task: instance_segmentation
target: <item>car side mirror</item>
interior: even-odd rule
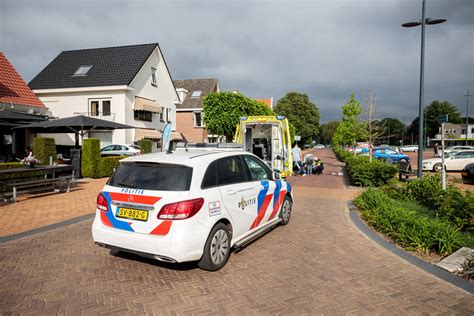
[[[273,179],[275,180],[279,180],[281,179],[281,175],[280,170],[276,169],[274,169],[273,172]]]

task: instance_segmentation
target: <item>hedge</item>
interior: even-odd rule
[[[57,154],[56,150],[55,139],[51,138],[38,137],[33,139],[33,154],[35,158],[39,160],[41,165],[48,165],[50,157],[52,157],[54,163]]]
[[[398,168],[394,165],[386,163],[380,160],[374,159],[370,163],[369,157],[359,156],[355,156],[351,153],[335,146],[334,152],[339,159],[345,162],[346,171],[350,179],[352,184],[365,187],[370,186],[379,187],[388,184],[390,180],[394,178],[398,171]]]
[[[458,249],[463,246],[472,247],[473,242],[469,235],[460,233],[459,229],[455,227],[450,223],[441,219],[431,217],[425,214],[416,211],[415,207],[408,208],[401,202],[393,199],[380,189],[370,188],[355,200],[355,204],[360,208],[363,217],[369,224],[403,246],[410,250],[415,250],[425,252],[434,251],[442,255],[449,255]]]
[[[144,154],[153,152],[152,151],[152,146],[153,142],[151,140],[147,139],[142,139],[138,141],[138,145]]]
[[[0,163],[0,170],[8,169],[19,168],[23,167],[23,164],[20,162],[10,162],[6,163]]]
[[[99,139],[89,138],[84,140],[82,148],[82,156],[81,171],[83,177],[98,178],[99,176],[99,165],[101,156],[100,151],[100,143]]]
[[[119,163],[119,161],[127,157],[125,156],[110,156],[108,157],[101,157],[99,163],[99,168],[98,177],[102,178],[103,177],[109,177],[113,174],[114,168],[118,167]]]

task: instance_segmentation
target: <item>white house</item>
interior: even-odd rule
[[[158,43],[149,44],[66,51],[62,52],[29,83],[30,88],[50,110],[50,116],[57,118],[70,117],[76,115],[85,115],[129,125],[136,127],[135,129],[116,130],[112,132],[102,131],[90,132],[88,137],[100,138],[101,147],[111,144],[130,144],[143,138],[148,138],[155,141],[155,152],[159,148],[161,136],[160,131],[168,121],[173,124],[173,130],[176,130],[176,104],[180,103],[174,84]],[[62,145],[74,145],[74,134],[53,134],[57,144]],[[173,132],[172,139],[177,140],[182,139],[179,133]]]

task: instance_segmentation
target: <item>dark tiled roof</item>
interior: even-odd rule
[[[26,83],[8,60],[4,54],[0,51],[0,103],[15,104],[34,107],[45,108],[44,104],[40,101],[30,89]]]
[[[210,93],[217,92],[218,84],[218,79],[214,78],[208,79],[198,79],[178,80],[174,80],[174,84],[177,89],[182,88],[188,90],[189,92],[184,100],[181,105],[176,105],[177,110],[182,109],[197,109],[202,108],[202,101],[203,97]],[[201,95],[198,97],[192,97],[193,91],[201,91]]]
[[[88,87],[129,85],[148,58],[158,45],[157,43],[148,44],[114,47],[87,49],[68,51],[63,51],[28,84],[32,90],[41,89],[75,88]],[[86,76],[73,76],[79,67],[87,65],[92,66]]]

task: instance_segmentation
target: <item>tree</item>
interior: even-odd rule
[[[330,144],[332,141],[335,132],[340,123],[339,121],[330,121],[326,123],[321,125],[320,127],[321,143],[326,144]]]
[[[224,135],[228,141],[232,139],[235,132],[236,126],[239,123],[240,117],[245,116],[272,115],[276,114],[262,103],[250,99],[242,94],[230,92],[209,93],[203,100],[203,121],[205,124],[208,131],[213,134]]]
[[[370,91],[367,96],[366,101],[366,106],[364,110],[365,114],[367,118],[367,134],[369,145],[369,160],[372,161],[372,146],[375,140],[379,137],[380,133],[379,129],[375,127],[377,127],[376,120],[375,121],[376,115],[376,99],[374,91]]]
[[[424,137],[426,141],[426,137],[434,138],[436,134],[439,134],[440,123],[438,123],[438,118],[447,114],[450,123],[459,124],[465,121],[461,120],[460,113],[453,105],[446,101],[441,101],[435,100],[428,106],[424,110],[424,117],[425,119],[423,123],[426,133]],[[419,125],[419,117],[416,117],[408,127],[407,129],[406,136],[413,139],[416,143],[418,139]]]
[[[295,126],[296,134],[301,136],[304,143],[311,141],[319,134],[319,127],[320,115],[319,110],[315,104],[309,100],[308,95],[295,92],[289,92],[284,97],[277,101],[277,104],[274,109],[277,114],[287,117],[289,122]]]
[[[356,101],[354,97],[354,93],[352,93],[346,105],[342,106],[342,120],[337,129],[334,135],[333,142],[338,145],[355,145],[357,141],[366,139],[365,124],[359,120],[359,116],[362,112],[362,108],[359,101]]]
[[[382,128],[382,131],[380,137],[381,141],[386,141],[390,145],[400,145],[400,141],[403,135],[403,132],[406,127],[401,121],[395,118],[384,118],[379,123]]]
[[[438,122],[438,118],[445,115],[448,115],[449,121],[450,123],[459,124],[461,123],[461,118],[460,113],[455,106],[454,106],[447,101],[442,101],[434,100],[430,105],[425,108],[426,122],[426,133],[425,137],[428,136],[433,139],[435,135],[439,133],[439,129],[440,125]]]

